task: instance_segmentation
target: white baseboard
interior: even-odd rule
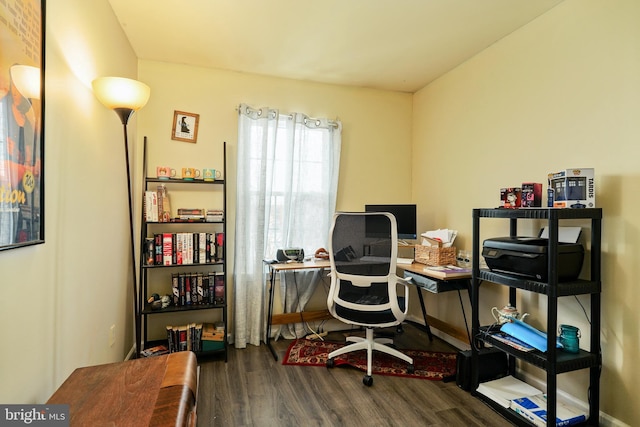
[[[133,359],[135,354],[136,354],[136,349],[135,344],[129,351],[126,356],[125,359],[125,360],[129,360]]]

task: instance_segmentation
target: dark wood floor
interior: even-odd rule
[[[365,387],[362,382],[363,372],[348,368],[329,369],[320,367],[283,366],[281,362],[290,340],[279,340],[273,344],[280,358],[276,363],[266,346],[250,346],[245,349],[230,348],[228,363],[218,360],[200,361],[200,377],[198,403],[198,426],[254,426],[258,427],[283,426],[464,426],[510,426],[511,424],[480,401],[456,386],[455,382],[434,381],[375,375],[373,387]],[[427,349],[435,351],[457,351],[437,338],[430,344],[425,333],[407,324],[404,333],[395,338],[397,348]],[[332,333],[327,338],[331,340],[344,340],[344,333]]]

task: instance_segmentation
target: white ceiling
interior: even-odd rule
[[[310,81],[410,92],[414,92],[555,6],[564,0],[217,0],[109,0],[112,7],[138,58]]]

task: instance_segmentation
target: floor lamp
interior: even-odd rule
[[[116,112],[123,125],[127,178],[131,255],[132,267],[134,311],[135,318],[136,350],[136,355],[140,354],[141,336],[141,321],[139,313],[140,303],[138,299],[134,231],[131,175],[130,170],[129,154],[127,130],[127,123],[132,114],[146,105],[150,94],[150,88],[145,84],[135,80],[118,77],[103,77],[95,79],[92,83],[94,93],[103,105]]]

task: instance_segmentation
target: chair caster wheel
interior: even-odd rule
[[[326,367],[329,368],[333,368],[335,364],[334,359],[332,358],[330,359],[328,359],[326,363]]]
[[[407,366],[407,373],[410,374],[414,374],[415,370],[415,366],[412,364],[411,364]]]
[[[373,382],[373,377],[368,375],[365,375],[363,378],[363,384],[368,387],[372,386]]]

